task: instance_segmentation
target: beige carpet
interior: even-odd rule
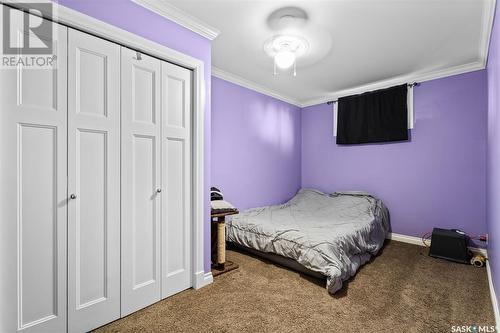
[[[428,257],[426,248],[395,242],[388,242],[378,257],[362,268],[354,278],[350,280],[340,292],[333,297],[328,294],[324,286],[324,282],[303,276],[287,269],[239,252],[228,251],[228,258],[240,264],[239,269],[216,277],[213,284],[199,290],[188,290],[101,328],[97,332],[329,332],[451,332],[451,325],[494,325],[494,321],[489,293],[486,270],[466,265],[452,263]]]

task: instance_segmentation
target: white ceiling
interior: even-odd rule
[[[149,0],[161,5],[171,5],[195,19],[196,23],[203,22],[221,32],[212,45],[212,63],[214,75],[236,82],[301,106],[322,102],[347,94],[414,80],[425,80],[479,69],[485,66],[495,0],[392,0],[282,1],[202,0]],[[283,33],[294,34],[305,38],[309,43],[309,52],[297,61],[297,77],[285,72],[273,77],[273,61],[264,51],[264,43],[271,37]],[[307,18],[287,27],[277,24],[275,18],[282,14],[274,12],[287,7],[296,7],[303,10]]]

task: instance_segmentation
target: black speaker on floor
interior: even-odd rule
[[[434,228],[432,234],[429,256],[448,260],[456,262],[470,264],[471,252],[469,251],[467,246],[468,242],[468,236],[459,230],[451,230],[436,228]]]

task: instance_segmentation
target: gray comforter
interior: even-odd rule
[[[358,192],[338,192],[331,194],[326,194],[316,190],[302,189],[293,199],[282,205],[250,209],[235,216],[227,223],[227,240],[248,247],[264,252],[274,253],[295,260],[310,270],[318,272],[327,277],[327,290],[333,294],[342,287],[342,282],[353,276],[361,265],[365,263],[381,249],[389,226],[389,213],[382,201],[366,193]]]

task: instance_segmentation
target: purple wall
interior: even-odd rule
[[[488,184],[487,189],[487,221],[490,240],[488,248],[489,261],[492,271],[493,280],[497,296],[500,297],[500,244],[497,239],[500,238],[500,10],[497,4],[493,33],[491,39],[487,70],[488,72],[488,90],[489,94],[488,103],[488,146],[487,169]]]
[[[426,82],[414,90],[415,128],[411,134],[411,142],[352,146],[337,146],[332,133],[332,108],[325,104],[309,107],[302,110],[302,186],[318,188],[330,192],[338,190],[363,190],[374,194],[385,202],[391,212],[392,232],[413,236],[420,236],[434,227],[459,228],[469,233],[486,233],[486,178],[487,81],[485,70]]]
[[[204,271],[210,271],[210,211],[209,194],[211,161],[210,161],[211,105],[210,101],[211,79],[211,42],[207,39],[160,16],[128,0],[60,0],[55,2],[120,28],[199,59],[204,62],[206,91],[205,110],[205,173],[204,171],[206,194],[206,203],[205,212],[206,218],[204,246],[205,250]]]
[[[332,135],[332,115],[327,104],[301,109],[216,78],[212,82],[214,89],[212,93],[213,112],[211,116],[211,48],[210,41],[127,0],[59,0],[61,4],[204,61],[206,90],[205,122],[205,186],[218,185],[223,189],[227,198],[241,209],[284,202],[292,196],[300,186],[315,187],[328,191],[354,189],[370,191],[382,198],[391,209],[393,232],[417,236],[435,226],[462,228],[471,233],[486,233],[486,181],[485,177],[487,116],[489,121],[488,136],[488,227],[491,238],[489,253],[496,280],[500,280],[500,271],[497,275],[500,246],[496,246],[495,237],[500,234],[500,205],[495,205],[500,199],[500,137],[499,65],[500,24],[496,24],[491,46],[488,68],[489,110],[487,114],[486,75],[484,71],[457,76],[425,83],[415,90],[415,106],[416,126],[412,133],[412,142],[405,143],[343,147],[337,146]],[[210,271],[210,232],[205,231],[205,271]],[[209,230],[209,208],[207,191],[206,224],[205,230]]]
[[[273,98],[214,77],[212,77],[212,185],[220,188],[224,193],[225,198],[240,209],[283,203],[292,197],[300,187],[301,112],[299,108]]]

